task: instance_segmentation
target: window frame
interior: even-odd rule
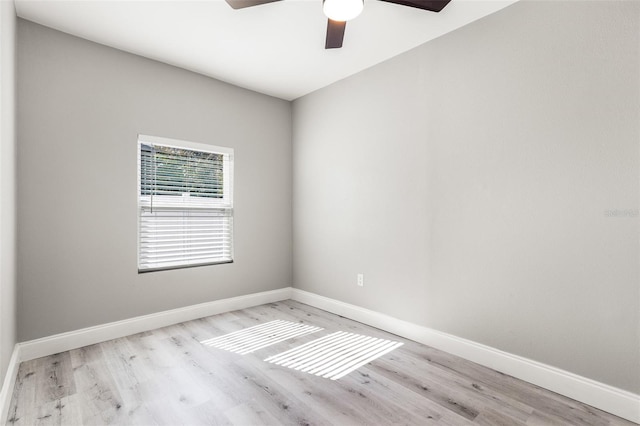
[[[233,224],[234,209],[233,204],[234,149],[232,148],[163,137],[138,134],[137,143],[137,185],[136,189],[137,209],[137,269],[139,274],[144,273],[222,264],[234,263]],[[230,233],[231,243],[230,259],[217,261],[145,268],[141,268],[141,212],[144,207],[142,201],[141,188],[142,174],[141,148],[142,144],[160,145],[166,147],[196,151],[223,155],[223,196],[217,203],[213,200],[208,200],[211,209],[229,210],[232,224]],[[157,195],[152,198],[162,203],[163,198],[167,200],[173,196],[165,196]],[[187,211],[198,210],[193,207],[183,209]]]

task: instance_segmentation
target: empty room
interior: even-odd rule
[[[628,0],[0,0],[0,424],[14,426],[57,425],[640,425],[640,1]]]

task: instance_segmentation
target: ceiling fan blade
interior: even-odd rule
[[[233,9],[240,9],[265,4],[281,0],[225,0]]]
[[[430,11],[435,12],[439,12],[452,0],[381,0],[391,3],[412,7]]]
[[[341,48],[343,44],[344,32],[345,32],[346,22],[342,21],[335,21],[328,18],[327,31],[326,36],[325,49]]]

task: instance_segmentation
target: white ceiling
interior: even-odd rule
[[[324,50],[324,43],[327,21],[322,11],[322,0],[287,0],[234,11],[224,0],[174,1],[140,0],[135,1],[101,0],[66,1],[56,0],[15,0],[18,16],[76,36],[193,71],[246,88],[287,100],[292,100],[374,65],[512,4],[518,0],[453,0],[440,14],[374,0],[366,0],[363,13],[356,19],[347,23],[343,49]]]

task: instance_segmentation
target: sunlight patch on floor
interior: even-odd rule
[[[267,362],[331,379],[336,380],[366,364],[403,345],[403,343],[351,333],[339,331],[328,335],[282,353],[266,358]]]
[[[289,321],[279,320],[269,322],[214,338],[205,340],[200,342],[204,345],[217,348],[244,355],[265,347],[284,341],[288,339],[301,336],[323,330],[322,328]]]

